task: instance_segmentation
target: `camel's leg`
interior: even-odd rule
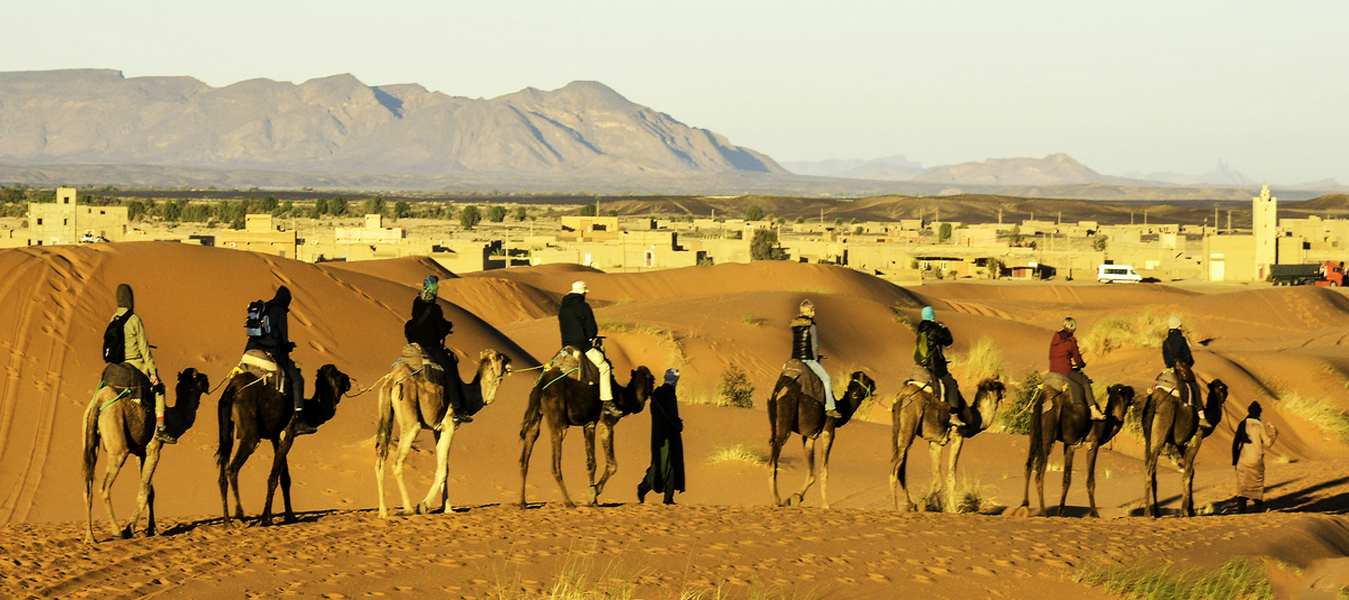
[[[415,514],[403,475],[404,463],[421,429],[420,423],[413,423],[406,426],[401,426],[399,435],[398,444],[392,468],[392,472],[399,488],[403,504],[403,514],[408,515]]]
[[[526,492],[527,475],[532,451],[539,435],[542,419],[535,421],[528,429],[522,432],[522,445],[520,461],[521,483],[520,501],[519,505],[523,508],[527,505]]]
[[[913,439],[909,436],[902,436],[908,439],[897,442],[892,459],[891,481],[892,497],[895,510],[913,511],[916,507],[912,501],[907,488],[906,474],[907,468],[907,455]],[[900,504],[899,494],[902,490],[904,498],[904,505]]]
[[[140,483],[137,501],[137,507],[130,521],[125,528],[123,537],[128,538],[133,536],[140,517],[151,500],[151,482],[158,462],[161,443],[155,440],[146,448],[146,453],[140,457]],[[153,517],[151,514],[147,526],[147,535],[153,535]]]
[[[1197,430],[1190,442],[1186,447],[1183,456],[1182,495],[1182,512],[1185,516],[1192,517],[1196,515],[1193,493],[1194,466],[1202,439],[1202,434]]]
[[[1156,489],[1157,485],[1156,474],[1157,462],[1161,447],[1156,447],[1151,443],[1147,443],[1145,450],[1145,469],[1143,503],[1143,514],[1147,517],[1159,517],[1159,507],[1156,500]]]
[[[148,490],[148,497],[147,512],[148,518],[146,534],[148,536],[153,536],[157,535],[157,530],[155,524],[154,510],[155,494],[155,490],[152,483]]]
[[[618,468],[614,452],[613,425],[602,419],[597,428],[598,439],[600,447],[604,454],[605,460],[605,467],[603,472],[594,487],[597,502],[598,495],[602,493],[607,482],[616,472]]]
[[[84,497],[86,505],[86,543],[92,544],[96,542],[93,531],[93,519],[92,515],[93,495],[93,470],[90,468],[84,472]]]
[[[240,520],[244,518],[238,483],[238,474],[247,460],[256,449],[260,441],[257,437],[247,436],[239,441],[239,446],[227,469],[229,483],[233,493],[236,507],[235,518]],[[227,527],[232,526],[231,522],[227,517],[226,522]]]
[[[1044,448],[1043,460],[1037,460],[1035,477],[1039,504],[1039,516],[1048,516],[1044,493],[1044,480],[1047,469],[1047,459],[1052,450],[1052,445],[1046,444]]]
[[[942,488],[945,482],[942,472],[941,463],[941,453],[944,447],[936,442],[929,441],[929,446],[932,481],[927,495],[921,510],[927,511],[932,499],[936,498],[939,502],[945,499]]]
[[[802,486],[799,491],[788,498],[787,505],[799,504],[803,503],[805,494],[815,481],[816,477],[816,471],[815,454],[814,450],[816,439],[806,436],[802,436],[803,448],[807,463],[807,476]]]
[[[597,468],[597,459],[595,451],[595,423],[584,425],[582,430],[584,438],[587,461],[588,482],[587,501],[587,506],[595,506],[597,503],[597,490],[595,481],[595,475]]]
[[[124,448],[114,451],[110,449],[109,458],[104,480],[101,487],[101,496],[110,521],[113,537],[123,537],[123,532],[115,518],[111,496],[112,485],[129,454]]]
[[[770,485],[772,494],[773,504],[776,507],[783,506],[778,489],[777,481],[778,467],[781,451],[790,435],[790,431],[780,433],[775,431],[770,442],[771,447],[769,464],[770,468]]]
[[[822,450],[823,452],[820,476],[822,506],[826,509],[830,508],[827,496],[827,487],[829,458],[834,438],[834,431],[826,429],[821,435],[823,446]]]
[[[424,499],[417,507],[417,512],[424,515],[431,511],[433,500],[439,499],[447,487],[448,469],[448,457],[455,427],[451,421],[442,432],[433,431],[433,436],[436,440],[436,469],[432,485]],[[442,504],[443,512],[452,512],[446,505]],[[452,420],[448,415],[446,420]]]
[[[1058,510],[1058,516],[1066,516],[1066,500],[1071,484],[1075,446],[1070,444],[1065,443],[1063,446],[1063,471],[1062,486],[1060,504]]]
[[[283,472],[287,468],[286,459],[293,440],[293,435],[286,435],[284,440],[273,441],[274,457],[271,471],[269,473],[264,508],[261,518],[261,526],[272,526],[272,506],[276,490],[281,481]],[[285,517],[286,523],[294,520],[293,514],[287,513]],[[284,488],[283,495],[288,495]]]
[[[1095,441],[1089,442],[1087,453],[1087,489],[1089,497],[1089,503],[1090,509],[1089,516],[1096,518],[1100,517],[1095,501],[1094,495],[1095,489],[1095,467],[1099,449],[1099,444]]]
[[[1030,441],[1031,448],[1028,452],[1028,456],[1025,464],[1024,475],[1023,500],[1020,506],[1027,509],[1029,514],[1029,490],[1032,477],[1037,463],[1034,448],[1035,440]],[[1043,510],[1043,505],[1040,509]]]
[[[575,506],[568,493],[565,484],[562,473],[562,444],[566,431],[566,427],[554,426],[550,426],[550,435],[552,446],[552,470],[563,497],[564,505],[569,508],[574,508]]]
[[[287,459],[282,461],[280,476],[280,485],[282,494],[284,509],[284,521],[291,524],[297,520],[292,507],[290,492],[291,480],[288,464],[288,455]]]
[[[944,512],[953,513],[958,511],[956,478],[958,463],[964,440],[963,436],[955,436],[951,443],[949,458],[949,466],[946,478],[948,491],[946,511]]]

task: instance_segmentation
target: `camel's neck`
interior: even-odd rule
[[[980,414],[978,420],[980,431],[988,428],[992,421],[998,406],[998,398],[995,392],[985,390],[981,390],[976,393],[974,405],[975,410]]]
[[[166,408],[166,421],[171,428],[184,432],[194,424],[199,405],[200,393],[193,391],[186,393],[178,392],[175,397],[175,405]]]

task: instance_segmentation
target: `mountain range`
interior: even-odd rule
[[[1159,172],[1121,177],[1100,174],[1063,153],[1040,158],[1003,158],[930,168],[899,155],[878,159],[778,163],[763,153],[737,145],[713,131],[687,125],[666,114],[630,101],[600,82],[577,81],[550,92],[531,88],[489,99],[474,99],[430,91],[418,84],[366,85],[348,73],[296,83],[254,79],[215,88],[191,77],[127,77],[115,70],[81,69],[0,73],[0,183],[247,187],[622,193],[758,193],[828,195],[988,193],[1072,198],[1223,199],[1248,197],[1250,181],[1221,162],[1214,174],[1194,177]],[[1297,187],[1306,198],[1319,189],[1340,190],[1345,186],[1329,181]]]

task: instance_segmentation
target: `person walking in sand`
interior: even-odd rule
[[[594,344],[598,334],[598,328],[592,311],[585,299],[589,289],[584,281],[578,280],[573,283],[570,292],[562,299],[558,315],[562,346],[574,347],[585,355],[599,370],[599,391],[604,413],[614,417],[620,417],[624,414],[613,401],[611,371],[611,367],[602,349]]]
[[[1073,317],[1068,317],[1063,320],[1063,328],[1052,337],[1049,352],[1050,374],[1045,381],[1058,389],[1067,388],[1073,401],[1088,408],[1092,419],[1097,421],[1104,420],[1105,416],[1095,401],[1090,379],[1084,374],[1085,363],[1081,355],[1075,336],[1076,322]]]
[[[110,329],[120,322],[123,341],[120,360],[114,361],[128,364],[144,374],[151,384],[155,398],[156,433],[155,438],[166,444],[176,444],[177,438],[168,434],[165,428],[165,415],[166,409],[165,388],[157,374],[157,367],[152,355],[142,320],[134,311],[134,296],[132,288],[128,284],[122,283],[116,289],[117,310],[110,320]]]
[[[1163,360],[1167,368],[1173,372],[1176,380],[1176,385],[1182,404],[1190,404],[1196,407],[1199,419],[1206,427],[1210,423],[1205,414],[1200,388],[1193,372],[1194,359],[1182,329],[1182,321],[1179,316],[1172,315],[1168,321],[1168,333],[1162,345]]]
[[[799,360],[810,368],[822,382],[824,391],[826,415],[838,419],[843,417],[837,410],[831,380],[827,372],[820,364],[818,328],[814,319],[816,314],[813,302],[807,299],[802,301],[799,307],[799,315],[789,323],[793,337],[791,358]]]
[[[924,383],[930,383],[947,403],[950,411],[950,424],[961,428],[965,423],[959,414],[961,406],[957,384],[949,372],[947,361],[944,356],[944,348],[953,344],[953,336],[943,324],[935,320],[935,310],[930,306],[925,306],[921,312],[922,319],[917,328],[917,338],[915,344],[914,358],[916,363],[915,378]]]
[[[666,371],[663,384],[652,391],[651,398],[651,463],[643,481],[638,484],[638,501],[644,502],[646,494],[655,491],[663,491],[664,504],[673,504],[674,491],[685,492],[685,480],[682,438],[683,423],[678,411],[676,392],[680,371],[672,368]]]
[[[1253,510],[1260,513],[1263,509],[1264,486],[1264,452],[1276,441],[1278,433],[1273,424],[1261,420],[1262,408],[1258,402],[1252,402],[1248,410],[1248,416],[1238,425],[1233,439],[1232,456],[1237,482],[1237,506],[1239,512],[1246,512],[1247,500],[1253,501]]]
[[[444,345],[444,339],[452,333],[453,324],[444,317],[443,311],[437,302],[438,278],[434,275],[429,275],[424,278],[422,291],[413,301],[410,319],[405,323],[404,332],[408,344],[417,343],[426,354],[446,375],[443,379],[443,390],[454,415],[454,421],[462,423],[471,423],[473,419],[466,414],[463,408],[463,393],[459,386],[460,380],[457,371],[457,362]]]

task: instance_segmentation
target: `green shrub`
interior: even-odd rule
[[[1244,559],[1235,557],[1229,559],[1214,571],[1204,572],[1198,569],[1179,571],[1168,565],[1158,567],[1126,566],[1100,559],[1088,559],[1074,572],[1074,581],[1090,585],[1099,585],[1114,594],[1130,598],[1153,600],[1247,600],[1275,598],[1267,575],[1262,567],[1252,565]]]
[[[996,422],[1000,423],[1003,431],[1008,433],[1028,435],[1031,429],[1031,408],[1035,395],[1043,381],[1041,374],[1037,371],[1029,371],[1020,383],[1015,386],[1016,390],[1009,402],[1004,402],[996,418]]]
[[[1086,336],[1082,339],[1083,352],[1102,359],[1115,349],[1130,347],[1149,348],[1159,348],[1166,337],[1168,330],[1167,323],[1168,317],[1147,312],[1130,316],[1110,316],[1097,321]]]
[[[729,366],[721,373],[721,380],[718,386],[717,391],[720,401],[727,405],[745,408],[754,408],[753,397],[754,387],[749,381],[747,375],[744,370],[736,366]]]

